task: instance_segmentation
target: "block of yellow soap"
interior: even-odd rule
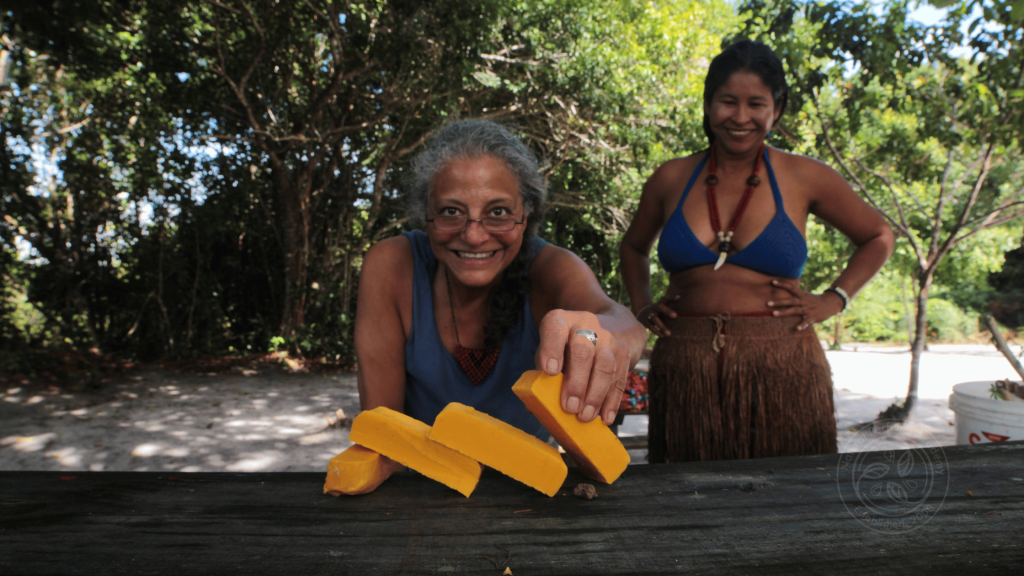
[[[561,487],[567,475],[567,468],[556,448],[515,427],[466,405],[453,402],[440,412],[431,428],[429,438],[497,470],[550,496],[554,496]]]
[[[390,458],[430,478],[448,486],[468,497],[476,487],[482,471],[480,463],[452,449],[429,439],[430,426],[403,414],[385,407],[379,407],[359,413],[353,421],[349,438],[353,442]]]
[[[526,371],[513,387],[513,391],[526,405],[532,414],[536,416],[587,477],[611,484],[628,466],[630,457],[620,441],[601,419],[596,419],[587,423],[580,422],[575,414],[566,413],[560,406],[562,374],[550,376],[541,371]]]
[[[327,475],[323,492],[338,496],[342,494],[353,495],[364,494],[372,491],[383,482],[395,471],[401,467],[375,451],[357,445],[353,445],[330,460],[327,469]]]

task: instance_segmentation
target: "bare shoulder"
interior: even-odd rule
[[[835,169],[823,161],[804,155],[791,153],[775,148],[770,148],[769,155],[776,177],[781,187],[787,190],[799,190],[808,201],[812,203],[837,193],[853,192],[851,186]]]
[[[361,329],[373,331],[375,340],[382,342],[381,334],[386,332],[385,328],[390,320],[394,320],[395,334],[403,334],[406,338],[411,330],[413,291],[413,278],[414,258],[411,244],[406,237],[396,236],[379,242],[371,247],[365,254],[360,275],[357,314],[357,340]],[[359,322],[361,318],[373,318],[373,328],[368,324]]]
[[[377,296],[390,297],[397,303],[411,298],[414,258],[410,242],[406,237],[396,236],[376,243],[365,253],[360,276],[360,288],[364,287]]]
[[[803,173],[814,175],[822,175],[831,174],[838,177],[839,175],[833,168],[824,162],[815,158],[805,155],[788,152],[777,148],[771,147],[769,150],[769,157],[776,171],[782,168],[789,170],[798,170]]]
[[[578,265],[587,266],[574,252],[552,244],[546,244],[535,256],[530,268],[530,275],[532,281],[542,280],[546,277],[550,276],[554,273],[565,271],[566,267],[572,267]]]
[[[371,246],[364,256],[363,267],[364,274],[368,271],[375,273],[390,268],[404,276],[413,267],[413,256],[411,244],[408,239],[402,236],[396,236],[381,241]]]
[[[542,295],[546,299],[565,291],[580,288],[596,278],[589,266],[575,253],[567,249],[551,244],[546,244],[535,257],[530,268],[531,290]]]
[[[571,251],[548,243],[535,257],[530,269],[531,287],[531,306],[537,326],[545,314],[553,309],[576,310],[588,310],[597,309],[608,304],[609,300],[602,290],[593,271],[580,257]]]
[[[705,152],[672,159],[660,165],[652,174],[644,186],[644,193],[660,194],[669,191],[678,191],[681,181],[685,181],[690,178],[704,156]]]

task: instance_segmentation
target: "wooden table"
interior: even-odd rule
[[[507,566],[515,576],[540,574],[587,575],[638,573],[805,574],[1021,574],[1024,569],[1024,442],[939,449],[632,467],[612,486],[595,483],[599,497],[589,501],[572,496],[572,487],[585,479],[573,468],[562,492],[551,499],[489,469],[470,499],[410,471],[394,476],[373,494],[334,498],[321,493],[324,473],[106,473],[0,472],[0,574],[501,574]]]

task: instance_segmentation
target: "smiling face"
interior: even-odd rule
[[[705,111],[717,145],[736,154],[758,148],[782,112],[777,108],[770,89],[757,74],[745,70],[741,70],[732,74],[727,81],[715,91],[710,101],[705,103]]]
[[[517,179],[505,164],[493,156],[487,155],[473,158],[459,158],[449,163],[434,176],[426,216],[431,219],[441,216],[461,216],[475,220],[491,216],[514,218],[518,221],[525,220],[523,202],[519,192]],[[453,281],[472,287],[486,287],[495,282],[518,254],[523,241],[525,223],[516,226],[508,232],[492,232],[484,229],[480,222],[469,222],[464,229],[457,231],[440,231],[430,222],[426,226],[431,246],[436,258],[447,268]]]

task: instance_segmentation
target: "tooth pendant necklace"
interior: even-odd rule
[[[748,204],[753,191],[760,182],[758,174],[759,165],[766,146],[762,143],[758,151],[751,176],[747,180],[747,185],[739,204],[730,222],[727,230],[722,230],[715,191],[715,186],[720,182],[716,174],[716,148],[713,142],[709,153],[708,174],[705,179],[707,186],[707,194],[710,222],[719,244],[719,257],[712,270],[717,270],[723,266],[729,252],[734,231]]]

